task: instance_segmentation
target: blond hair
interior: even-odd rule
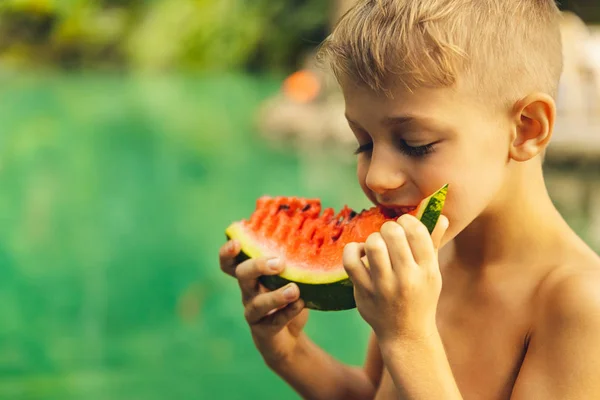
[[[554,0],[360,0],[340,20],[331,34],[322,44],[318,53],[318,59],[330,66],[339,81],[342,77],[369,87],[376,91],[389,93],[390,86],[399,84],[411,90],[421,87],[451,87],[460,83],[477,93],[495,97],[503,103],[515,101],[526,91],[543,91],[555,97],[562,69],[562,48],[559,24],[560,14]]]

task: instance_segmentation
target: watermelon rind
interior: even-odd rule
[[[260,282],[267,288],[271,290],[276,290],[292,282],[296,284],[300,290],[301,296],[307,308],[322,311],[338,311],[352,309],[356,307],[353,291],[353,286],[348,276],[343,268],[336,271],[336,274],[330,275],[334,280],[324,283],[312,283],[290,277],[298,268],[288,264],[282,274],[278,275],[264,275],[259,278]],[[245,235],[242,228],[237,224],[232,224],[226,231],[226,235],[228,239],[235,239],[239,241],[241,245],[241,250],[235,260],[237,264],[241,263],[251,258],[256,258],[268,255],[263,254],[259,247],[253,243],[251,239]],[[320,276],[321,280],[328,277],[321,274],[315,274]],[[302,276],[308,276],[305,271]],[[340,275],[341,279],[335,275]]]
[[[307,308],[322,311],[338,311],[352,309],[356,307],[352,282],[348,278],[341,281],[329,284],[323,284],[317,285],[294,282],[299,288],[301,296]],[[275,290],[292,282],[279,276],[263,276],[259,279],[263,285],[271,290]]]
[[[419,205],[415,213],[415,217],[419,219],[427,228],[430,234],[432,233],[437,223],[442,211],[447,195],[449,185],[446,184],[431,195],[423,200]]]

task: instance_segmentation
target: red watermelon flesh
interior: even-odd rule
[[[291,281],[313,284],[323,284],[336,282],[347,278],[342,263],[343,246],[351,242],[364,242],[371,233],[378,231],[383,223],[398,218],[397,214],[375,207],[357,213],[347,206],[337,213],[331,208],[322,209],[320,200],[294,197],[265,197],[258,198],[255,211],[248,219],[231,224],[226,231],[227,235],[240,241],[243,251],[247,257],[276,256],[285,259],[286,269],[280,276]]]

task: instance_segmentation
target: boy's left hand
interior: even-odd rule
[[[379,232],[371,234],[364,244],[350,243],[345,247],[343,255],[343,264],[354,286],[354,293],[358,310],[365,321],[371,325],[380,343],[400,339],[420,340],[437,333],[436,320],[436,311],[442,283],[437,254],[443,236],[448,227],[448,219],[441,215],[431,236],[425,225],[412,215],[404,214],[396,222],[392,221],[384,223]],[[361,259],[366,254],[369,266],[365,266]]]

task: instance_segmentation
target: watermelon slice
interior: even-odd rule
[[[346,206],[337,214],[330,208],[322,210],[320,200],[292,197],[262,197],[257,200],[256,209],[249,219],[232,223],[226,230],[227,238],[238,240],[241,244],[241,251],[237,261],[241,262],[246,259],[267,256],[275,256],[283,258],[286,264],[284,271],[278,276],[262,276],[260,282],[272,291],[294,281],[299,286],[300,294],[307,308],[328,311],[350,309],[355,307],[352,284],[342,265],[342,255],[344,246],[351,242],[364,242],[371,233],[378,231],[383,223],[389,220],[395,220],[400,214],[374,207],[357,213]],[[448,188],[447,184],[422,201],[416,209],[410,212],[425,224],[431,234],[442,211]]]

